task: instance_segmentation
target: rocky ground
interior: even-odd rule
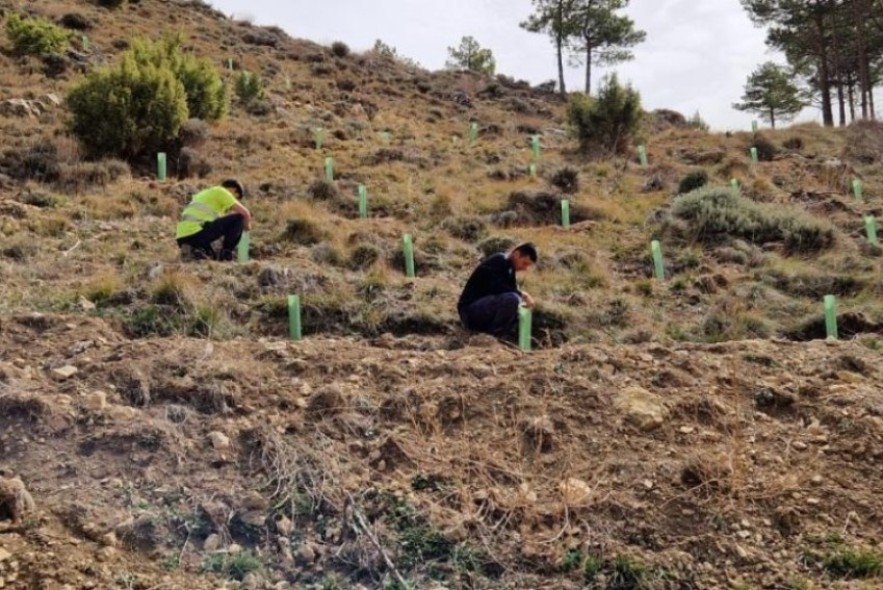
[[[19,476],[33,497],[35,508],[0,526],[0,580],[12,588],[211,588],[232,583],[249,588],[394,588],[406,583],[421,588],[762,588],[875,587],[850,583],[878,553],[883,422],[878,353],[856,342],[747,341],[712,345],[571,346],[525,354],[485,337],[381,337],[372,341],[318,337],[295,342],[274,339],[213,341],[183,338],[129,340],[100,319],[35,313],[3,318],[0,372],[0,445],[6,477]]]

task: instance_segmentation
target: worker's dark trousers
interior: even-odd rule
[[[244,218],[241,214],[233,213],[204,224],[199,232],[193,235],[177,239],[178,246],[189,245],[193,250],[193,256],[197,259],[215,259],[228,261],[233,260],[235,250],[240,240],[244,226]],[[216,255],[211,243],[223,237],[223,240],[220,253]]]
[[[515,292],[509,292],[498,295],[487,296],[477,300],[459,310],[461,319],[466,328],[473,331],[487,333],[504,338],[513,336],[516,332],[518,321],[518,307],[521,301],[520,295]]]

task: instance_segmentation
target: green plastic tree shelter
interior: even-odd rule
[[[836,310],[836,299],[834,295],[824,295],[824,307],[826,331],[828,339],[837,339],[838,337]]]
[[[858,178],[854,178],[852,181],[852,185],[853,193],[855,200],[859,201],[863,201],[863,184],[862,180]]]
[[[665,281],[665,273],[660,242],[654,239],[651,243],[651,252],[653,260],[656,278],[661,281]]]
[[[291,340],[302,340],[301,312],[300,295],[289,295],[288,298],[289,324],[289,331]]]
[[[360,219],[367,219],[367,201],[368,197],[367,188],[365,185],[358,185],[358,213]]]
[[[864,221],[867,237],[870,244],[875,245],[879,245],[878,239],[877,232],[876,220],[874,216],[865,216]]]
[[[249,231],[244,231],[242,234],[237,246],[237,260],[240,262],[245,262],[249,261],[250,235]]]
[[[333,158],[329,156],[325,158],[324,163],[325,177],[328,182],[334,182],[334,171]]]
[[[518,309],[519,329],[518,336],[519,348],[524,352],[531,352],[532,320],[532,312],[528,307],[521,305]]]
[[[324,129],[322,127],[314,128],[314,137],[315,145],[316,149],[321,149],[324,143],[324,139],[325,135]]]
[[[642,168],[648,166],[648,160],[646,146],[642,144],[638,146],[638,150],[639,162]]]
[[[756,147],[751,147],[750,149],[750,153],[751,159],[753,163],[758,163],[758,151]]]
[[[391,133],[387,131],[379,132],[379,136],[384,143],[390,143],[392,137]]]
[[[566,228],[570,226],[570,201],[567,199],[562,199],[561,202],[562,226]]]
[[[758,129],[758,124],[757,120],[753,120],[752,123],[752,131],[753,133],[757,133]]]
[[[403,252],[405,260],[405,266],[406,276],[410,278],[415,278],[415,267],[413,243],[412,236],[409,234],[404,234],[403,239]]]
[[[537,175],[537,167],[535,163],[531,163],[528,168],[529,173],[530,177],[535,178]]]
[[[84,51],[88,51],[90,47],[90,40],[88,36],[82,34],[81,38],[81,42],[82,48]]]
[[[479,126],[477,122],[471,122],[469,130],[469,138],[470,142],[475,142],[478,137]]]
[[[540,156],[540,140],[539,135],[531,135],[531,145],[533,157],[536,160],[538,160]]]
[[[157,155],[157,176],[158,180],[162,181],[166,180],[167,174],[167,169],[166,152],[159,152]]]
[[[740,186],[737,180],[738,179],[733,178],[730,182],[732,188],[739,190],[740,188]]]

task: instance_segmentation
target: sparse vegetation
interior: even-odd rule
[[[755,134],[706,132],[678,113],[659,111],[617,155],[593,138],[585,153],[563,130],[565,100],[513,77],[416,70],[372,51],[350,54],[218,13],[204,1],[142,1],[114,11],[71,0],[28,2],[29,15],[56,20],[78,9],[92,24],[87,40],[52,58],[14,55],[7,41],[0,207],[0,528],[10,532],[14,560],[0,558],[2,580],[83,588],[244,587],[365,588],[673,588],[874,586],[880,524],[875,515],[883,399],[877,385],[883,318],[880,253],[867,244],[862,216],[880,216],[879,123],[834,130],[810,124],[762,133],[775,147],[799,137],[801,148],[754,164],[747,157]],[[222,124],[196,118],[186,97],[186,121],[164,143],[170,175],[157,179],[155,154],[97,160],[63,126],[70,114],[55,100],[104,67],[136,62],[130,40],[147,31],[159,38],[170,26],[189,32],[179,51],[219,71],[236,103]],[[539,261],[516,279],[535,299],[531,352],[463,328],[455,306],[466,279],[482,258],[525,241],[538,245]],[[254,214],[248,262],[188,261],[174,243],[175,223],[192,194],[234,176],[248,188],[243,203]],[[1,492],[12,468],[31,489],[37,509],[16,524],[8,523]],[[267,99],[241,105],[234,86],[241,72],[259,72]],[[836,294],[839,340],[827,342],[822,297]],[[165,69],[184,88],[167,59],[148,52],[131,76]],[[416,245],[417,278],[406,277],[401,252],[405,232]],[[655,278],[649,241],[661,242],[666,278]],[[702,170],[706,185],[675,196],[679,181]],[[289,296],[298,295],[302,339],[291,340],[298,323]],[[324,156],[337,164],[333,183],[321,175]],[[368,215],[359,216],[359,185],[368,187]],[[561,224],[561,199],[571,199],[571,227]],[[864,182],[864,201],[848,192],[855,176]],[[640,166],[634,141],[649,148],[650,163]],[[65,65],[53,79],[44,77],[46,61]],[[530,153],[532,135],[542,136],[541,158]],[[481,132],[468,142],[471,121]]]

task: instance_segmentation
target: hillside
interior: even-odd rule
[[[871,122],[833,130],[807,124],[776,131],[713,134],[691,126],[674,112],[650,113],[642,133],[650,163],[642,167],[636,153],[588,157],[568,134],[563,100],[514,79],[417,70],[392,58],[291,39],[280,30],[233,21],[198,0],[140,0],[111,11],[84,0],[3,1],[1,7],[78,27],[64,56],[48,58],[0,53],[2,149],[0,184],[0,588],[513,588],[876,588],[883,575],[881,473],[874,466],[883,456],[883,396],[879,384],[881,247],[868,243],[863,218],[881,216],[883,128]],[[135,37],[182,32],[187,50],[212,62],[231,86],[242,71],[261,74],[265,99],[247,106],[233,98],[229,115],[217,124],[191,123],[182,154],[169,153],[169,179],[157,180],[153,159],[88,161],[66,129],[65,95],[90,70],[118,62]],[[538,301],[532,353],[460,329],[454,309],[462,284],[480,257],[527,239],[539,245],[541,263],[520,279]],[[244,180],[254,218],[249,262],[182,263],[172,236],[176,215],[194,191],[231,175]],[[289,294],[302,297],[304,340],[288,340]],[[826,340],[823,296],[836,295],[839,340]],[[20,477],[35,502],[17,517],[12,476]],[[417,277],[405,276],[402,235],[414,236]],[[675,198],[685,177],[706,175],[709,190]],[[666,280],[656,280],[649,242],[662,243]],[[358,185],[368,188],[368,219],[358,214]],[[561,227],[560,199],[571,200],[571,227]],[[537,135],[542,149],[534,161],[529,138]],[[327,157],[333,157],[334,181],[324,179]],[[862,199],[850,193],[854,177],[862,180]]]

